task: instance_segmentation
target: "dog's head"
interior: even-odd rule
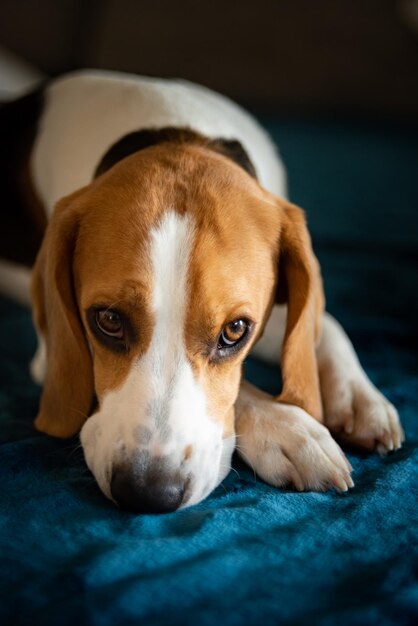
[[[168,142],[137,152],[110,168],[85,188],[58,202],[34,269],[33,293],[35,321],[47,344],[48,365],[36,428],[53,435],[67,437],[81,429],[81,441],[88,466],[106,496],[135,511],[169,511],[201,501],[228,474],[234,444],[234,404],[239,390],[243,360],[263,330],[275,298],[288,303],[288,320],[282,358],[283,389],[279,399],[299,405],[318,416],[320,405],[314,346],[319,311],[322,305],[320,285],[302,211],[266,192],[248,172],[219,151],[197,144],[176,145]]]

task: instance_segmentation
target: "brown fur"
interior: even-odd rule
[[[32,293],[34,305],[34,319],[40,333],[45,338],[48,352],[50,356],[38,415],[35,424],[38,429],[52,435],[66,437],[73,435],[79,430],[88,416],[94,393],[93,373],[90,354],[87,346],[74,291],[72,270],[74,250],[81,216],[74,205],[75,198],[83,192],[78,192],[57,204],[54,215],[48,228],[34,268]]]
[[[283,383],[283,389],[277,400],[302,407],[311,415],[322,422],[322,407],[320,393],[318,370],[315,349],[320,332],[320,323],[325,303],[318,263],[313,253],[303,213],[300,209],[287,202],[281,201],[284,211],[280,249],[279,275],[284,274],[286,294],[285,300],[288,305],[287,323],[281,359]]]
[[[126,378],[134,360],[146,351],[151,339],[154,322],[150,305],[152,282],[147,247],[149,233],[167,209],[191,214],[196,226],[196,242],[190,265],[190,296],[185,333],[187,353],[195,372],[205,388],[212,415],[223,422],[225,437],[234,432],[234,407],[242,372],[242,361],[262,331],[273,304],[279,265],[279,280],[286,284],[280,291],[290,306],[282,358],[283,388],[278,400],[299,405],[320,420],[321,410],[315,352],[315,344],[323,298],[317,263],[313,255],[303,215],[299,209],[269,194],[245,171],[226,157],[203,146],[162,144],[137,153],[123,160],[86,187],[58,203],[35,266],[33,289],[35,320],[41,334],[46,337],[48,352],[48,370],[36,426],[47,433],[65,437],[78,431],[88,415],[94,394],[100,403],[106,391],[119,387]],[[116,307],[127,314],[137,332],[137,339],[126,354],[115,354],[101,345],[88,328],[86,310],[97,304]],[[238,317],[246,317],[256,325],[253,336],[242,351],[234,357],[218,362],[211,359],[208,350],[225,324]]]

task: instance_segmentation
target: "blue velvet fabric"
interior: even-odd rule
[[[417,134],[409,129],[338,122],[316,124],[265,119],[289,167],[290,197],[307,209],[315,246],[323,268],[329,308],[342,322],[352,338],[369,376],[398,407],[408,438],[402,450],[385,458],[350,453],[356,487],[347,494],[296,493],[267,486],[239,461],[224,483],[205,501],[190,509],[163,516],[133,515],[119,511],[103,497],[84,464],[77,440],[59,441],[34,432],[32,425],[40,392],[28,377],[27,364],[36,346],[29,313],[4,299],[0,300],[0,560],[0,623],[9,624],[98,626],[164,624],[234,625],[249,624],[393,625],[418,623],[418,503],[417,337],[418,151]],[[275,369],[249,360],[246,374],[262,387],[277,392],[277,375]]]

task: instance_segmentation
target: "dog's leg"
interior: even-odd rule
[[[373,385],[362,368],[350,341],[342,328],[334,318],[328,314],[324,314],[321,339],[317,352],[321,391],[324,413],[324,422],[331,432],[343,442],[383,454],[401,447],[404,437],[396,409]]]
[[[350,475],[351,467],[337,443],[333,439],[327,428],[318,422],[303,410],[295,406],[277,402],[272,397],[243,380],[235,406],[236,420],[237,452],[263,480],[274,486],[291,486],[300,491],[307,490],[323,491],[333,487],[343,492],[354,485]]]
[[[368,378],[361,366],[350,341],[342,328],[332,316],[325,312],[322,322],[322,333],[317,353],[321,392],[324,411],[324,423],[342,442],[361,447],[370,451],[376,450],[381,454],[400,447],[404,439],[404,435],[396,410],[375,387]],[[253,350],[254,355],[267,361],[276,363],[281,350],[286,318],[286,306],[275,306],[267,325],[263,336]]]
[[[287,309],[286,305],[275,305],[272,310],[270,317],[265,327],[263,335],[252,349],[251,355],[272,364],[277,365],[281,353],[286,325]]]
[[[29,369],[33,381],[41,386],[44,382],[46,373],[47,361],[47,357],[46,344],[44,339],[38,334],[38,346],[35,354],[30,363]]]

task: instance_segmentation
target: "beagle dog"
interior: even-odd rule
[[[31,297],[39,347],[31,366],[32,375],[43,387],[35,428],[59,438],[79,434],[85,459],[102,492],[121,507],[136,512],[166,512],[193,505],[207,496],[228,474],[234,449],[264,481],[277,487],[291,486],[300,491],[352,488],[351,467],[335,440],[383,454],[401,447],[404,437],[396,410],[370,382],[341,326],[324,311],[324,297],[319,266],[313,251],[303,211],[286,200],[285,170],[269,137],[250,115],[222,96],[190,83],[96,71],[83,71],[61,77],[17,101],[3,105],[0,112],[1,156],[8,213],[1,243],[0,283],[8,292],[25,297],[28,274],[21,267],[33,264]],[[249,352],[274,363],[281,357],[282,390],[273,398],[243,380],[243,363]]]

